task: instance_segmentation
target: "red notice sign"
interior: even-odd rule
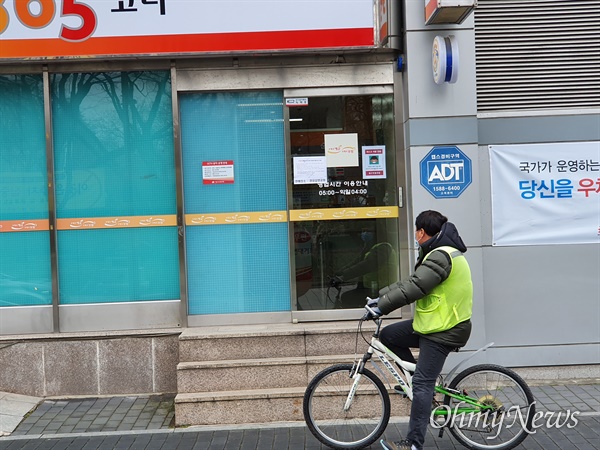
[[[223,161],[206,161],[202,163],[202,168],[203,184],[234,184],[234,164],[232,160],[225,160]]]

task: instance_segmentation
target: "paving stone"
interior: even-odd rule
[[[20,446],[13,447],[13,442],[0,440],[0,450],[6,450],[30,448],[38,450],[63,450],[72,448],[73,436],[68,442],[63,439],[31,439],[31,443],[23,436],[45,433],[83,433],[93,431],[101,432],[158,429],[167,430],[174,416],[173,396],[152,396],[139,398],[127,397],[42,402],[34,412],[18,426],[13,435],[20,439]],[[86,441],[80,449],[135,450],[142,447],[147,450],[196,449],[251,449],[256,450],[325,448],[303,427],[279,428],[266,428],[261,429],[255,428],[245,430],[217,431],[178,431],[161,434],[141,434],[129,439],[107,440],[108,436]],[[579,423],[572,430],[565,427],[559,429],[542,427],[515,450],[551,450],[556,449],[599,450],[600,416],[577,416]],[[533,390],[538,404],[537,411],[593,411],[599,406],[600,388],[579,385],[558,389],[554,386],[534,386]],[[428,432],[426,450],[453,450],[462,448],[447,432],[441,440],[436,433]],[[407,423],[391,423],[386,431],[385,438],[395,438],[406,432]],[[379,449],[378,444],[371,447]]]

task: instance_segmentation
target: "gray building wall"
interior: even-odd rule
[[[405,41],[406,66],[402,124],[404,132],[407,166],[410,170],[407,176],[410,241],[412,237],[414,217],[422,210],[433,209],[443,212],[458,228],[469,249],[466,255],[472,268],[475,296],[473,321],[475,328],[466,350],[473,350],[493,341],[495,346],[476,358],[479,362],[492,362],[514,367],[599,364],[600,357],[600,244],[578,245],[553,245],[509,247],[492,247],[492,225],[490,169],[488,145],[501,144],[588,141],[600,141],[600,119],[597,111],[529,112],[505,114],[478,114],[477,105],[474,19],[472,14],[462,25],[424,26],[423,2],[404,0],[406,22]],[[419,182],[419,163],[434,146],[439,144],[456,145],[472,160],[473,183],[457,198],[435,199]],[[431,48],[435,35],[454,35],[459,43],[460,61],[458,80],[455,84],[436,85],[433,79],[431,64]],[[448,365],[453,365],[455,358],[450,358]],[[412,255],[417,254],[413,243]]]

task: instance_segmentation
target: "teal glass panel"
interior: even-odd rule
[[[50,305],[52,300],[49,231],[14,232],[11,228],[21,225],[27,226],[35,220],[48,220],[48,200],[42,76],[38,75],[0,75],[0,306]]]
[[[69,255],[66,263],[59,265],[60,294],[60,304],[80,304],[113,302],[179,299],[179,272],[177,246],[178,238],[176,227],[157,227],[144,229],[108,229],[77,231],[59,231],[60,254]]]
[[[51,78],[55,163],[57,218],[85,217],[106,217],[122,215],[176,214],[172,112],[170,78],[168,72],[111,72],[107,73],[87,73],[55,74]]]
[[[182,133],[185,214],[267,211],[286,211],[286,182],[283,117],[283,100],[281,92],[240,92],[232,93],[187,94],[180,97]],[[197,226],[186,227],[186,244],[189,314],[215,314],[284,311],[290,310],[288,223],[259,223]],[[230,184],[204,184],[202,162],[233,161],[234,182]]]
[[[52,301],[51,272],[49,244],[49,232],[45,231],[41,232],[0,233],[0,306],[19,306],[50,305]]]
[[[286,183],[282,94],[270,92],[190,94],[182,96],[180,102],[184,159],[183,170],[186,196],[185,203],[187,213],[208,212],[259,211],[286,210]],[[233,160],[235,183],[219,185],[203,185],[202,162],[218,161]]]
[[[290,309],[288,244],[288,223],[274,223],[272,224],[244,224],[188,227],[186,234],[188,265],[188,280],[189,314],[215,314],[286,311]]]
[[[57,217],[78,219],[101,217],[114,218],[136,216],[175,215],[176,211],[176,196],[170,75],[168,71],[53,74],[51,79],[56,185]],[[62,304],[179,299],[177,227],[145,229],[139,228],[88,230],[66,230],[58,232],[59,297]]]

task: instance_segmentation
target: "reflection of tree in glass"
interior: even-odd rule
[[[92,88],[97,81],[98,74],[57,74],[52,77],[52,101],[54,122],[60,125],[54,127],[55,143],[59,142],[62,148],[60,153],[64,159],[55,161],[59,167],[68,160],[75,161],[80,153],[74,150],[78,148],[85,148],[91,151],[98,150],[101,146],[93,131],[88,127],[80,113],[81,106]]]
[[[159,123],[159,130],[155,130],[157,116],[161,112],[161,106],[170,106],[170,102],[163,101],[170,100],[170,86],[168,73],[162,72],[123,72],[119,74],[103,74],[100,83],[103,89],[109,96],[116,112],[123,126],[123,138],[124,146],[128,147],[138,142],[140,137],[153,135],[157,131],[165,130],[164,123]],[[166,124],[169,132],[171,128],[170,124]]]
[[[69,123],[69,136],[65,136],[64,143],[81,146],[88,149],[96,149],[100,147],[103,151],[110,152],[115,150],[115,142],[121,147],[135,146],[142,136],[147,136],[166,128],[171,129],[169,124],[159,123],[159,129],[155,130],[158,113],[164,112],[165,107],[170,108],[170,86],[168,72],[116,72],[114,73],[90,73],[58,74],[53,77],[53,104],[56,114],[60,115],[60,121]]]
[[[169,72],[152,72],[120,72],[61,74],[54,75],[52,80],[53,108],[56,126],[55,137],[57,160],[57,170],[62,176],[63,189],[58,197],[61,206],[69,208],[69,202],[78,192],[75,170],[88,170],[97,172],[109,188],[104,190],[105,200],[102,204],[114,203],[110,197],[121,187],[120,202],[126,210],[127,197],[132,204],[138,196],[136,192],[136,180],[153,180],[159,177],[160,165],[165,161],[164,154],[171,155],[173,151]],[[117,211],[104,211],[110,214],[124,214]]]
[[[46,174],[45,141],[42,77],[39,73],[34,75],[0,75],[0,220],[36,218],[47,217],[48,211]]]
[[[38,169],[45,173],[45,160],[43,156],[45,149],[43,123],[43,98],[42,77],[38,75],[1,75],[0,80],[0,143],[2,147],[0,154],[0,170],[8,172],[25,172],[38,173]],[[39,133],[33,133],[31,128],[39,128]]]

